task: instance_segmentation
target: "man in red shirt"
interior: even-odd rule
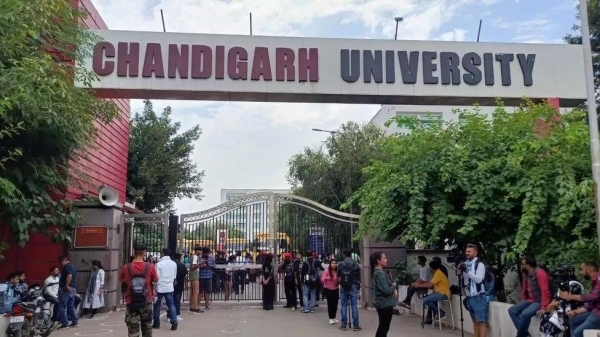
[[[143,261],[146,254],[146,246],[142,244],[137,244],[134,249],[135,253],[135,259],[129,264],[125,264],[122,268],[120,274],[120,282],[128,287],[125,292],[125,300],[127,307],[125,317],[129,337],[140,337],[140,324],[143,337],[152,337],[153,311],[153,301],[156,294],[154,286],[158,281],[158,277],[154,265]],[[132,281],[136,276],[145,278],[145,289],[146,295],[145,302],[141,303],[132,303]]]
[[[517,331],[517,337],[525,337],[529,335],[528,331],[531,320],[537,313],[543,313],[545,309],[551,301],[552,296],[550,292],[549,278],[547,273],[542,269],[537,267],[537,263],[535,259],[530,257],[526,257],[521,259],[521,270],[523,274],[522,292],[520,301],[508,310],[510,316]]]

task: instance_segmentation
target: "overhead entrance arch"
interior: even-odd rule
[[[262,300],[262,289],[259,277],[262,259],[261,252],[273,253],[278,264],[284,253],[313,251],[319,255],[341,255],[343,249],[357,247],[353,237],[361,216],[337,211],[305,198],[293,195],[266,192],[247,195],[202,212],[180,215],[181,232],[179,238],[178,250],[185,253],[192,252],[195,245],[207,247],[213,252],[224,252],[229,256],[236,256],[239,251],[244,263],[226,263],[226,259],[218,257],[218,264],[213,277],[213,300]],[[282,282],[278,287],[279,300],[285,297]]]

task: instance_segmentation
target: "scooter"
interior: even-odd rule
[[[51,320],[51,314],[50,310],[45,308],[46,301],[43,296],[43,288],[39,286],[32,286],[28,291],[21,301],[13,304],[12,313],[6,333],[6,337],[29,337],[38,336],[45,337],[49,336],[52,331],[53,324]]]

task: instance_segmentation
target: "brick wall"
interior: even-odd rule
[[[73,167],[83,170],[90,177],[91,185],[85,187],[91,195],[97,194],[98,187],[103,184],[115,188],[120,194],[119,202],[124,202],[127,176],[128,145],[129,129],[130,101],[125,99],[115,99],[114,102],[121,111],[120,119],[108,124],[95,123],[99,131],[95,148],[88,151],[86,160],[72,163]],[[5,261],[0,263],[0,280],[4,279],[7,274],[15,270],[23,270],[27,275],[28,284],[41,283],[47,276],[50,267],[58,264],[57,258],[64,252],[64,246],[60,244],[53,244],[49,238],[31,232],[31,238],[29,242],[23,249],[14,244],[5,254]],[[89,0],[73,0],[72,3],[85,9],[90,14],[84,23],[87,28],[104,30],[108,28],[97,11]],[[6,224],[0,223],[0,237],[8,242],[12,242],[10,231]],[[74,200],[81,196],[81,191],[69,187],[65,197]]]

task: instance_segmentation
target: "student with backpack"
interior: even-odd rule
[[[303,285],[303,300],[304,304],[303,311],[305,313],[310,313],[314,312],[315,302],[317,298],[317,292],[316,292],[319,282],[320,283],[318,270],[324,271],[324,269],[320,261],[312,257],[312,251],[307,251],[306,255],[308,259],[303,263],[301,272]]]
[[[341,305],[341,316],[342,320],[340,330],[346,331],[349,322],[348,313],[348,302],[350,302],[352,319],[352,326],[354,331],[358,331],[362,330],[359,324],[359,319],[358,306],[357,304],[360,286],[360,265],[350,257],[352,253],[350,249],[346,249],[343,253],[345,259],[338,264],[338,276],[340,281],[341,291],[340,289]]]
[[[152,337],[153,313],[153,301],[155,294],[153,287],[158,281],[158,276],[153,264],[143,261],[146,254],[146,246],[142,244],[137,244],[134,249],[135,258],[132,262],[124,265],[121,270],[119,279],[122,284],[126,285],[125,298],[126,305],[125,322],[127,326],[129,337],[138,337],[140,333],[140,325],[142,337]]]

